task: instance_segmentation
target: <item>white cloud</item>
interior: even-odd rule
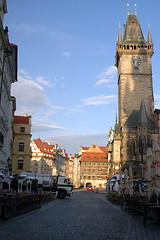
[[[70,57],[71,55],[71,53],[69,52],[63,52],[62,54],[65,56]]]
[[[41,76],[37,76],[39,77],[36,77],[36,81],[41,84],[45,85],[49,87],[51,87],[55,86],[55,84],[51,85],[49,82],[49,81],[46,80],[45,77]]]
[[[99,80],[95,83],[95,87],[96,86],[107,83],[113,82],[113,80],[115,80],[117,72],[117,68],[115,66],[111,66],[108,68],[106,68],[104,72],[100,73],[99,77],[98,75]]]
[[[48,105],[47,97],[42,87],[38,84],[32,80],[29,80],[19,76],[18,82],[12,85],[12,96],[13,94],[16,98],[16,106],[18,114],[23,114],[25,113],[34,114],[39,111],[39,109],[43,107]]]
[[[107,96],[103,95],[99,95],[101,96],[96,96],[84,99],[83,100],[84,104],[89,105],[103,105],[108,104],[112,102],[116,99],[117,99],[117,96],[115,95],[111,95]]]
[[[33,133],[38,132],[45,131],[46,133],[46,131],[61,130],[66,130],[67,128],[62,127],[55,125],[48,124],[44,124],[36,122],[33,122],[32,125],[32,131]]]
[[[19,72],[24,78],[28,79],[32,79],[32,78],[24,69],[20,69]]]
[[[83,146],[89,147],[94,143],[95,143],[100,146],[106,146],[108,141],[108,134],[107,132],[103,132],[101,133],[83,134],[76,134],[60,135],[52,137],[47,137],[44,139],[42,140],[47,141],[51,141],[53,145],[54,144],[56,143],[60,146],[58,147],[64,148],[67,150],[65,151],[74,155],[77,151],[78,152],[80,147]]]
[[[12,93],[16,98],[16,114],[22,115],[26,113],[30,115],[34,115],[34,117],[39,116],[43,111],[43,116],[47,116],[46,117],[55,113],[55,110],[59,110],[64,108],[60,106],[55,106],[49,103],[47,94],[44,90],[41,84],[45,85],[50,86],[50,83],[46,81],[44,77],[42,77],[32,78],[25,70],[21,69],[19,72],[20,74],[17,82],[12,85]],[[35,81],[37,80],[38,82]]]

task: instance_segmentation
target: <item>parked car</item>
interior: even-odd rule
[[[87,189],[87,190],[91,191],[89,190],[93,190],[93,187],[92,186],[88,186]]]

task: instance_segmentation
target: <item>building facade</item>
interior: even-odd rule
[[[74,164],[74,159],[71,154],[66,153],[66,177],[69,177],[72,183],[73,181],[74,183],[74,176],[73,178],[74,170],[73,166]]]
[[[62,149],[61,148],[57,149],[54,153],[55,159],[55,164],[57,173],[57,177],[58,175],[61,176],[65,176],[66,174],[66,164],[67,158],[65,150],[66,149]]]
[[[13,129],[14,133],[13,150],[11,162],[12,164],[12,173],[15,173],[26,172],[30,170],[30,162],[31,158],[30,154],[30,150],[31,130],[31,116],[29,116],[26,114],[23,116],[14,116],[14,124]]]
[[[115,125],[115,129],[113,129],[111,128],[108,135],[108,146],[107,144],[108,150],[108,179],[112,176],[118,173],[119,173],[121,166],[120,149],[121,143],[121,139],[120,135],[119,126],[116,121]]]
[[[12,116],[11,116],[9,111],[10,109],[10,104],[12,103],[11,96],[11,84],[17,81],[17,46],[9,42],[8,30],[7,26],[4,30],[3,25],[3,18],[5,13],[7,13],[7,7],[6,0],[1,0],[0,3],[0,43],[1,47],[0,52],[0,173],[2,173],[7,176],[8,174],[9,176],[9,167],[11,156],[11,147],[10,145],[12,141],[13,140],[9,138],[13,136],[9,133],[10,129],[11,121]]]
[[[44,142],[39,138],[30,142],[31,158],[30,167],[30,171],[36,174],[48,174],[55,177],[56,173],[55,158],[53,153],[56,148],[56,146],[51,145],[47,142]]]
[[[80,158],[80,170],[81,186],[86,187],[89,185],[91,185],[96,188],[104,188],[106,187],[107,177],[107,169],[108,165],[107,154],[107,147],[102,147],[98,146],[94,143],[91,147],[87,148],[88,147],[81,147],[79,152]]]
[[[30,171],[36,174],[37,173],[44,174],[48,174],[52,176],[65,176],[66,174],[66,154],[64,149],[58,148],[58,146],[57,144],[53,145],[49,142],[42,141],[39,137],[38,139],[31,140],[30,144],[31,156]]]
[[[150,29],[148,31],[148,38],[146,42],[137,16],[137,12],[134,14],[128,14],[125,26],[123,38],[120,27],[119,28],[118,38],[117,43],[115,64],[118,70],[118,104],[119,124],[120,145],[116,147],[121,149],[116,150],[120,153],[120,170],[129,169],[130,165],[133,170],[133,177],[137,178],[139,177],[143,177],[141,173],[141,169],[144,165],[146,160],[146,149],[151,146],[152,146],[153,142],[158,141],[158,129],[153,120],[154,112],[154,103],[152,81],[152,67],[151,58],[153,54],[153,44]]]
[[[80,164],[81,154],[80,156],[77,152],[74,157],[73,164],[73,186],[76,188],[80,188],[81,184],[80,171]]]

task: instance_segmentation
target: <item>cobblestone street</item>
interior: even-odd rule
[[[141,222],[141,219],[133,217],[121,210],[119,206],[114,205],[107,201],[106,195],[103,193],[96,194],[95,192],[79,191],[75,191],[71,198],[67,198],[63,200],[57,199],[49,203],[42,206],[42,208],[9,220],[5,222],[0,222],[0,240],[41,240],[50,239],[59,240],[64,239],[69,240],[74,239],[79,240],[83,239],[88,240],[100,239],[111,240],[137,239],[141,240],[146,239],[160,239],[160,233],[159,226],[148,224],[144,227]]]

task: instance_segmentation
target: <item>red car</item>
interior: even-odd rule
[[[87,189],[88,190],[93,190],[93,187],[92,186],[88,186]]]

